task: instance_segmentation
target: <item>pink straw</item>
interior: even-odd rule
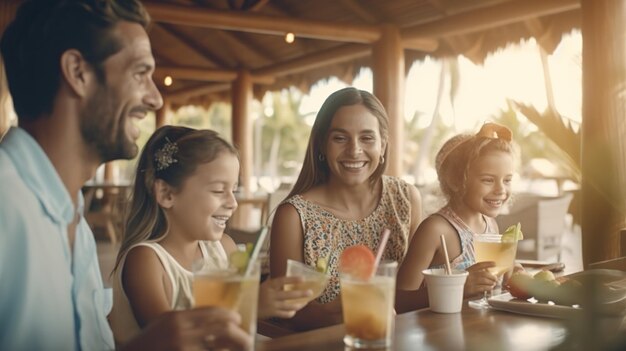
[[[387,242],[390,234],[390,230],[386,228],[383,231],[382,235],[381,240],[378,247],[375,259],[374,270],[375,273],[379,264],[381,259]]]
[[[441,244],[443,248],[445,259],[445,268],[446,274],[450,275],[452,274],[451,265],[450,267],[449,257],[447,249],[447,247],[444,235],[442,235],[444,234],[440,235]]]

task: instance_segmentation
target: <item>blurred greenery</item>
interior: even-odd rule
[[[579,126],[575,126],[573,121],[564,118],[557,112],[549,109],[543,113],[538,112],[534,107],[517,102],[509,103],[509,105],[513,104],[516,109],[530,122],[537,127],[544,143],[537,153],[545,155],[536,157],[546,157],[555,163],[559,168],[573,180],[580,182],[581,178],[581,136],[579,132]]]
[[[314,113],[305,115],[300,112],[303,94],[293,87],[292,89],[267,93],[261,102],[256,101],[253,105],[251,113],[253,117],[254,175],[258,177],[266,177],[274,181],[287,178],[293,181],[299,172],[304,157]],[[513,137],[520,149],[520,164],[522,168],[533,158],[544,158],[553,162],[574,180],[578,180],[580,171],[572,161],[573,153],[562,150],[573,147],[571,134],[575,131],[568,125],[559,129],[554,116],[544,117],[531,107],[510,101],[505,109],[490,119],[507,126],[513,131]],[[455,128],[441,122],[440,118],[433,124],[433,114],[416,111],[411,119],[405,122],[404,168],[407,174],[414,175],[417,183],[431,182],[436,179],[433,168],[436,154],[444,141],[455,133]],[[231,127],[231,109],[229,103],[213,103],[209,109],[190,105],[179,109],[171,116],[171,123],[196,128],[206,128],[215,130],[232,142]],[[136,160],[116,162],[120,168],[118,181],[132,181]],[[154,129],[154,115],[140,121],[139,126],[142,132],[138,143],[142,148]],[[420,148],[427,148],[421,152],[427,156],[420,166],[418,156]],[[424,144],[425,134],[431,133],[430,143]],[[456,79],[453,68],[447,79]],[[565,139],[557,136],[567,132],[569,137]],[[549,123],[541,123],[543,117],[549,118]],[[279,184],[271,184],[266,191]],[[428,177],[424,177],[425,172],[430,172]]]
[[[311,127],[305,121],[305,116],[300,113],[300,107],[303,95],[297,89],[292,89],[269,93],[264,100],[260,117],[255,123],[261,127],[261,147],[254,156],[261,164],[258,171],[260,176],[280,177],[296,177],[300,169],[306,149]]]

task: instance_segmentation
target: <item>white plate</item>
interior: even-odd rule
[[[609,316],[621,316],[626,314],[626,272],[615,270],[597,269],[585,271],[568,276],[567,278],[576,280],[580,282],[585,286],[589,286],[593,284],[597,287],[595,291],[595,295],[599,300],[598,310],[601,314]],[[570,306],[557,305],[552,303],[537,302],[534,298],[527,300],[523,300],[512,297],[509,293],[498,295],[488,299],[489,303],[494,309],[523,314],[543,317],[558,318],[568,318],[580,314],[582,310],[578,305]]]
[[[508,293],[494,296],[488,299],[489,305],[496,310],[500,310],[527,315],[552,318],[559,318],[566,319],[581,313],[582,309],[578,307],[557,305],[548,303],[541,303],[534,299],[525,300],[517,299],[512,296]]]

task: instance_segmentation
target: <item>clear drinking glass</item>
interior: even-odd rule
[[[502,276],[508,271],[513,269],[517,250],[517,240],[508,240],[502,241],[502,234],[478,234],[473,236],[473,244],[476,262],[480,262],[491,261],[495,262],[495,267],[489,268],[489,271],[498,278],[498,285],[501,285]],[[485,292],[482,298],[478,300],[470,301],[469,306],[480,309],[489,307],[487,299],[487,292]]]
[[[347,346],[358,349],[363,348],[382,348],[391,346],[394,326],[394,309],[397,262],[382,262],[378,267],[374,276],[368,279],[360,279],[340,273],[341,297],[346,334],[343,340]]]
[[[293,276],[299,276],[303,278],[303,282],[296,284],[289,284],[285,285],[285,290],[310,290],[314,293],[311,296],[294,299],[293,302],[303,303],[307,303],[316,298],[323,292],[329,280],[329,276],[324,273],[318,271],[314,268],[299,261],[288,259],[287,266],[286,276],[290,277]]]
[[[256,329],[257,313],[260,277],[260,267],[259,260],[255,260],[252,264],[251,274],[247,276],[235,269],[230,268],[224,269],[204,267],[194,271],[193,293],[194,297],[194,307],[199,307],[216,306],[229,309],[239,313],[242,321],[241,327],[252,335],[256,335]]]

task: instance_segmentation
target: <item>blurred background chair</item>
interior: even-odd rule
[[[127,205],[131,189],[131,186],[127,184],[100,184],[96,185],[88,185],[83,188],[85,211],[85,219],[90,226],[97,240],[105,239],[109,241],[113,244],[117,244],[121,236],[124,217],[124,212]]]
[[[560,263],[561,255],[561,245],[563,234],[566,230],[566,217],[570,203],[573,197],[573,193],[567,193],[554,197],[548,197],[531,194],[521,194],[516,196],[508,214],[501,214],[496,219],[501,233],[512,224],[521,223],[524,239],[518,243],[517,259],[536,260],[542,261],[556,259]]]

